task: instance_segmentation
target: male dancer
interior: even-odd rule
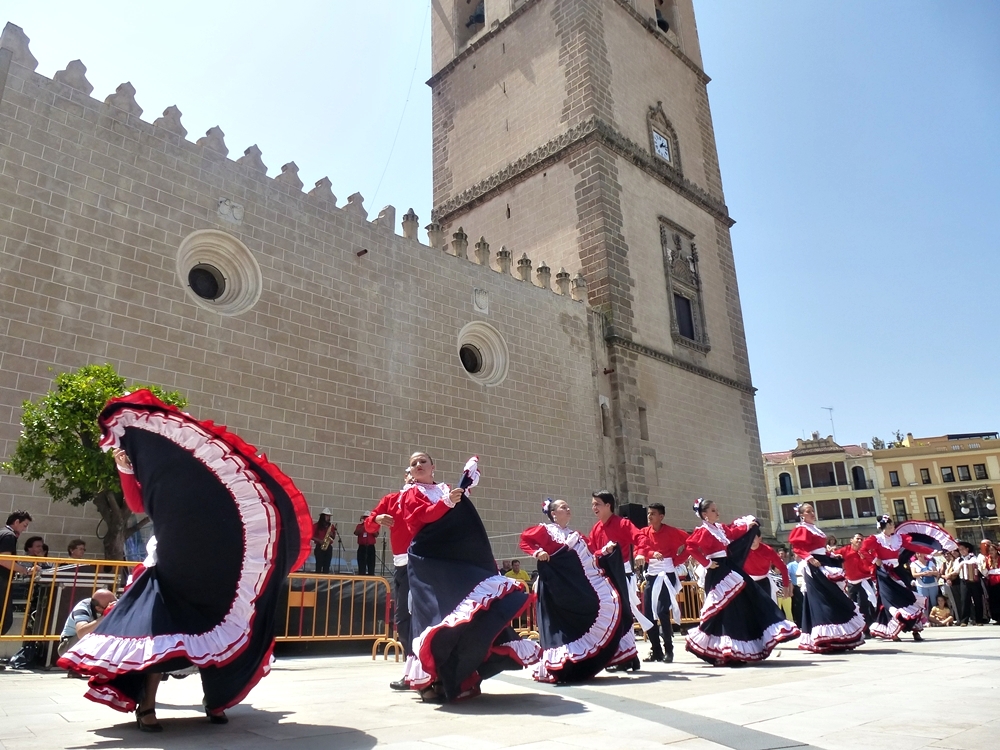
[[[648,526],[639,530],[641,537],[638,552],[648,560],[645,573],[646,585],[643,595],[643,607],[646,615],[654,624],[646,631],[653,649],[645,662],[673,662],[672,619],[680,625],[680,610],[677,598],[682,586],[674,569],[685,562],[684,551],[688,533],[663,523],[665,509],[662,504],[654,503],[647,507]],[[663,634],[663,647],[660,643],[661,627]]]
[[[369,533],[377,534],[380,526],[388,526],[394,567],[393,582],[394,622],[398,639],[402,645],[406,659],[403,678],[389,683],[392,690],[410,690],[405,671],[413,657],[412,644],[411,617],[409,609],[408,549],[413,537],[405,521],[401,504],[402,490],[385,495],[364,521],[365,528]],[[407,468],[403,490],[413,481]]]

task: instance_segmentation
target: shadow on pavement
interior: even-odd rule
[[[484,694],[472,700],[443,705],[437,708],[438,711],[451,714],[483,716],[496,715],[526,715],[552,717],[583,713],[587,711],[586,707],[579,703],[553,694],[520,694]]]
[[[93,731],[93,743],[69,746],[65,750],[99,750],[115,748],[176,748],[187,750],[202,748],[217,750],[255,749],[269,750],[278,742],[288,741],[298,750],[369,750],[377,745],[376,738],[356,729],[338,726],[309,724],[282,721],[290,713],[282,711],[265,711],[241,705],[226,711],[231,721],[226,725],[211,725],[204,716],[172,718],[166,716],[159,719],[164,728],[162,733],[144,733],[139,731],[133,718],[123,722],[121,717],[108,716],[114,724]],[[160,709],[201,711],[201,706],[161,704]]]

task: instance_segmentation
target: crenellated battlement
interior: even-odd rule
[[[371,222],[361,193],[357,192],[349,196],[344,205],[338,207],[330,179],[324,176],[307,192],[303,192],[304,184],[299,176],[299,168],[294,161],[283,165],[277,175],[270,177],[261,151],[256,144],[247,147],[239,158],[232,159],[221,126],[212,127],[194,141],[188,139],[188,132],[182,123],[182,112],[176,104],[168,107],[152,123],[142,119],[144,111],[136,99],[137,93],[131,82],[124,82],[102,100],[92,96],[94,88],[87,78],[87,66],[79,59],[71,61],[50,79],[36,72],[38,62],[30,50],[30,39],[20,27],[8,21],[0,36],[0,55],[9,54],[11,64],[25,69],[33,83],[49,83],[54,95],[71,98],[75,103],[99,112],[102,108],[124,126],[166,141],[195,155],[224,162],[225,166],[247,178],[264,182],[314,206],[319,211],[349,215],[380,231],[396,234],[396,208],[387,204]],[[480,237],[470,258],[468,237],[461,227],[446,243],[442,226],[435,221],[425,227],[428,247],[442,250],[444,254],[482,266],[494,272],[580,302],[587,302],[587,284],[581,273],[574,278],[563,268],[556,272],[553,285],[552,272],[543,259],[533,271],[533,261],[524,252],[514,264],[511,251],[505,245],[492,256],[486,237]],[[402,219],[402,235],[404,239],[417,241],[418,218],[411,208]],[[219,214],[224,220],[233,221],[234,204],[229,198],[219,198]]]

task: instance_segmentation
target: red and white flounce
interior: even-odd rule
[[[865,622],[864,617],[858,612],[849,622],[841,624],[834,624],[816,625],[808,632],[803,631],[799,637],[798,649],[818,653],[853,649],[863,644],[865,640],[864,634]]]
[[[418,689],[429,687],[434,681],[438,671],[434,659],[432,644],[436,635],[442,631],[469,623],[480,610],[487,609],[495,602],[510,594],[523,591],[519,581],[496,574],[481,581],[459,604],[451,613],[438,623],[427,628],[413,640],[413,651],[416,658],[409,675],[411,687]],[[513,642],[492,647],[491,653],[511,656],[523,667],[535,664],[541,656],[541,648],[533,641],[522,639],[515,647]],[[530,597],[516,617],[530,606]]]
[[[728,636],[712,636],[697,628],[690,629],[687,636],[686,648],[704,660],[728,663],[740,663],[765,660],[778,644],[795,638],[800,634],[799,629],[788,621],[781,621],[772,625],[765,630],[761,638],[749,641],[734,640]]]
[[[558,672],[569,662],[580,661],[592,657],[605,648],[618,631],[623,611],[619,595],[613,584],[603,573],[595,558],[580,535],[574,531],[566,537],[565,546],[579,558],[587,580],[593,589],[599,600],[598,615],[589,630],[576,640],[555,648],[544,649],[533,671],[533,679],[542,682],[556,682]],[[627,659],[621,647],[610,663],[616,664]],[[633,636],[631,646],[632,656],[636,655]],[[626,643],[625,651],[629,650]]]
[[[716,615],[741,593],[746,585],[746,580],[735,571],[731,571],[710,590],[706,592],[700,618],[706,620]]]

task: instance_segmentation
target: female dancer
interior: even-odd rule
[[[922,597],[913,593],[909,586],[910,578],[907,562],[917,552],[931,554],[935,550],[957,548],[954,540],[943,528],[928,522],[908,521],[898,527],[889,515],[882,515],[877,521],[879,533],[869,537],[862,543],[860,554],[876,566],[879,606],[877,617],[870,629],[873,636],[888,640],[899,641],[900,632],[912,632],[915,641],[922,641],[921,631],[927,623]]]
[[[530,596],[516,580],[499,575],[487,534],[480,517],[465,491],[479,483],[478,459],[474,457],[466,465],[460,487],[453,490],[446,484],[433,484],[434,462],[426,451],[412,454],[409,465],[413,483],[400,496],[404,518],[413,537],[408,554],[408,579],[410,591],[414,659],[406,678],[425,702],[455,701],[480,695],[480,682],[506,669],[519,669],[539,661],[540,647],[534,642],[521,639],[509,624],[530,605]]]
[[[718,666],[735,663],[747,663],[766,659],[777,644],[797,637],[800,631],[792,622],[785,620],[782,611],[744,571],[742,567],[753,540],[759,533],[756,519],[748,515],[727,526],[718,523],[719,513],[713,500],[700,499],[694,503],[694,511],[703,522],[688,538],[686,552],[706,568],[705,595],[699,627],[688,632],[686,648],[700,658]]]
[[[759,535],[755,535],[751,548],[744,563],[743,569],[754,581],[768,597],[777,601],[777,592],[772,588],[771,568],[776,568],[781,578],[781,586],[783,591],[789,589],[790,581],[787,566],[772,547],[762,542]]]
[[[546,499],[541,509],[550,522],[526,529],[521,535],[520,548],[538,561],[537,599],[538,603],[538,628],[543,652],[533,671],[534,679],[541,682],[580,683],[616,661],[633,658],[631,653],[620,653],[619,645],[625,632],[631,630],[631,615],[627,600],[623,600],[613,582],[602,568],[601,560],[591,552],[584,537],[568,528],[572,514],[566,501]]]
[[[856,606],[835,581],[843,579],[843,559],[828,554],[827,537],[815,524],[816,516],[812,504],[804,503],[797,508],[800,521],[789,536],[789,542],[796,556],[807,565],[804,569],[805,583],[801,635],[799,642],[800,649],[818,653],[851,650],[864,643],[865,620]]]
[[[200,670],[206,712],[212,723],[226,723],[225,709],[239,702],[270,669],[277,600],[287,574],[307,557],[312,527],[308,505],[293,483],[261,453],[219,425],[198,421],[144,390],[110,401],[99,417],[102,449],[114,449],[125,498],[132,511],[148,513],[156,532],[142,569],[96,630],[84,637],[58,661],[59,666],[91,677],[86,697],[124,712],[136,710],[136,721],[141,731],[162,731],[155,717],[156,693],[162,674],[196,666]]]
[[[855,603],[862,615],[866,624],[864,633],[866,637],[870,636],[869,627],[875,619],[877,612],[877,597],[874,585],[874,566],[863,558],[860,553],[863,540],[862,534],[855,534],[852,538],[850,544],[836,550],[835,554],[843,558],[843,569],[849,598]]]

